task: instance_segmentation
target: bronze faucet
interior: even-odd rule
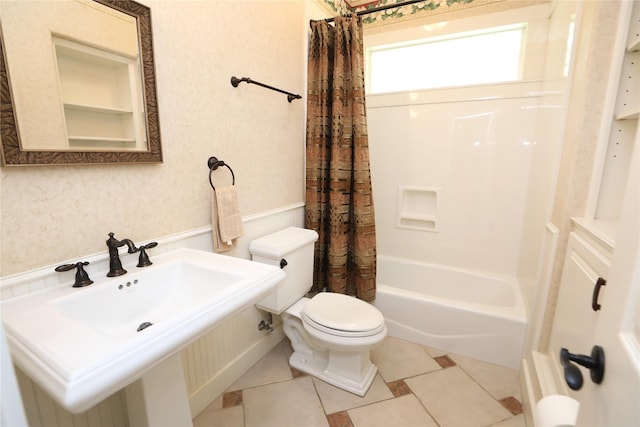
[[[108,232],[109,238],[106,242],[109,252],[109,272],[107,273],[107,277],[114,277],[122,275],[128,272],[122,267],[122,265],[119,256],[118,248],[127,245],[128,249],[128,253],[132,254],[138,251],[134,243],[129,239],[117,240],[114,236],[114,232]]]

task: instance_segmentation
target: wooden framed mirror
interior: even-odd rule
[[[3,4],[0,19],[0,140],[2,147],[2,164],[6,166],[136,163],[161,163],[162,159],[150,9],[132,0],[72,0],[64,2],[30,2],[10,0],[0,0]],[[28,74],[34,70],[47,73],[43,78]],[[64,7],[68,9],[42,11],[42,7]],[[42,62],[32,62],[42,52]],[[130,37],[125,43],[121,40],[126,33]]]

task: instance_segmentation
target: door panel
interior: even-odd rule
[[[593,339],[593,344],[602,346],[605,351],[605,373],[603,383],[597,386],[586,379],[584,388],[573,397],[581,401],[577,426],[640,426],[640,207],[640,131],[635,139],[634,147],[616,241],[616,245],[609,274],[605,295]]]

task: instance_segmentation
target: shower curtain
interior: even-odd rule
[[[336,17],[334,27],[324,21],[311,21],[311,34],[309,50],[308,70],[306,150],[306,199],[305,226],[318,232],[319,239],[315,246],[314,289],[319,291],[326,287],[328,291],[352,295],[366,301],[375,300],[376,278],[376,242],[373,199],[370,175],[365,100],[362,19],[353,15],[346,17]]]

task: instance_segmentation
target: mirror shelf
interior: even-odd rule
[[[57,137],[52,147],[34,148],[22,145],[20,138],[20,116],[17,112],[8,64],[11,60],[6,51],[4,33],[0,45],[0,137],[2,145],[2,164],[6,166],[133,163],[162,163],[162,157],[156,89],[150,8],[131,0],[93,0],[100,5],[106,6],[135,20],[137,31],[139,57],[98,49],[91,44],[60,37],[52,31],[51,42],[56,58],[55,65],[61,98],[60,110],[65,134],[61,146]]]

